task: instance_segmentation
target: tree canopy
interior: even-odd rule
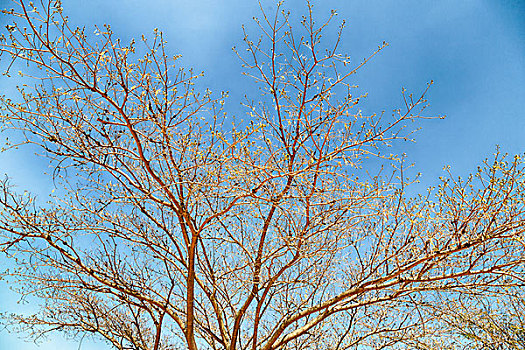
[[[59,1],[19,2],[16,9],[3,11],[14,20],[0,40],[0,53],[7,76],[23,62],[29,68],[18,73],[35,81],[18,87],[18,97],[1,97],[1,126],[22,138],[10,148],[29,143],[53,164],[53,180],[59,190],[47,204],[28,194],[16,193],[7,178],[0,183],[0,249],[16,267],[3,272],[22,294],[43,301],[40,311],[33,315],[6,315],[4,323],[37,337],[57,330],[75,338],[88,334],[116,349],[301,349],[446,348],[454,345],[442,313],[435,311],[443,300],[451,303],[473,294],[497,299],[500,291],[519,287],[523,278],[525,219],[525,171],[522,158],[497,153],[468,178],[443,177],[439,186],[417,196],[408,196],[405,189],[418,179],[407,176],[404,158],[390,147],[397,141],[413,138],[413,124],[423,118],[426,88],[419,94],[403,93],[404,105],[394,112],[365,115],[357,107],[362,96],[355,95],[351,77],[387,44],[383,44],[361,63],[338,51],[344,22],[335,37],[321,37],[337,13],[332,12],[325,21],[316,21],[310,2],[305,16],[296,25],[281,3],[274,14],[261,12],[258,35],[246,34],[238,56],[261,93],[245,99],[246,116],[232,119],[223,106],[228,94],[201,89],[200,75],[179,65],[178,57],[167,53],[162,32],[124,45],[106,25],[91,35],[83,28],[71,27]]]

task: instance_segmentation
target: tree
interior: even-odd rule
[[[419,119],[426,102],[424,97],[404,94],[405,106],[391,115],[364,115],[356,109],[360,96],[353,96],[352,75],[387,44],[359,64],[338,52],[342,26],[330,47],[321,42],[321,36],[336,12],[320,25],[315,23],[311,4],[297,28],[279,3],[274,17],[264,13],[258,21],[262,36],[254,41],[245,35],[246,54],[239,54],[247,72],[261,88],[262,96],[246,99],[247,119],[235,122],[224,112],[225,93],[218,96],[207,90],[199,91],[198,74],[179,68],[177,58],[167,55],[162,34],[156,31],[151,39],[123,46],[107,26],[97,29],[95,38],[69,25],[59,1],[20,2],[17,9],[3,11],[14,20],[0,44],[8,75],[17,64],[26,63],[36,84],[19,86],[19,100],[2,97],[2,124],[29,144],[39,148],[54,166],[53,179],[60,190],[47,205],[30,195],[16,193],[6,178],[1,185],[0,249],[17,267],[3,273],[18,285],[20,294],[43,301],[41,311],[34,315],[9,315],[5,322],[36,337],[57,330],[74,337],[88,334],[103,339],[115,349],[298,349],[341,349],[407,346],[420,347],[425,338],[437,339],[430,326],[440,321],[430,305],[439,298],[450,299],[462,292],[494,293],[503,285],[518,285],[522,275],[525,226],[524,169],[522,159],[498,154],[467,179],[445,178],[437,189],[411,199],[405,189],[416,179],[407,177],[403,157],[387,152],[396,140],[411,139],[410,123]]]

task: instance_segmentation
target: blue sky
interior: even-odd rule
[[[504,153],[525,153],[525,2],[518,0],[365,0],[345,1],[325,0],[316,2],[315,13],[324,16],[333,8],[339,11],[335,22],[345,19],[347,23],[342,50],[359,61],[370,53],[384,40],[390,43],[389,47],[362,69],[354,79],[369,96],[360,107],[366,112],[388,111],[401,106],[401,87],[418,94],[432,78],[435,82],[428,95],[430,106],[425,115],[447,115],[446,119],[421,122],[416,144],[406,143],[401,149],[423,174],[423,185],[432,185],[441,173],[443,165],[451,165],[454,174],[465,175],[473,171],[485,157],[490,157],[498,143]],[[154,27],[164,32],[171,54],[183,54],[182,63],[206,74],[201,83],[215,91],[230,90],[231,96],[228,107],[232,114],[242,115],[238,100],[253,83],[241,75],[240,63],[231,50],[232,46],[242,47],[241,24],[246,24],[250,32],[256,34],[251,18],[259,14],[258,2],[250,0],[147,0],[78,0],[72,1],[64,0],[64,7],[72,22],[93,29],[94,24],[108,23],[124,41],[152,33]],[[48,168],[44,160],[35,158],[29,149],[0,155],[0,172],[9,174],[20,187],[45,195],[51,191],[52,183],[42,173]],[[59,338],[53,338],[39,347],[16,340],[16,336],[0,332],[0,349],[32,350],[37,349],[78,349],[78,342],[65,343]],[[4,284],[0,284],[1,309],[15,310],[18,306]],[[284,4],[295,13],[304,13],[304,1],[292,0]],[[13,81],[1,77],[0,82],[2,93],[11,94]],[[263,7],[269,9],[272,2],[263,0]],[[8,1],[0,0],[2,7],[12,6]],[[0,31],[5,25],[6,18],[2,18]],[[86,341],[82,349],[91,349]]]

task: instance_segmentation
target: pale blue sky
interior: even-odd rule
[[[345,19],[347,23],[342,49],[358,61],[371,52],[384,40],[391,44],[358,74],[355,81],[369,96],[360,107],[367,113],[401,107],[401,90],[403,86],[413,93],[421,92],[432,78],[435,83],[427,96],[431,105],[425,115],[447,115],[446,119],[423,122],[416,143],[402,145],[409,158],[423,174],[423,184],[433,184],[445,164],[450,164],[457,175],[465,175],[474,170],[481,161],[493,153],[498,143],[504,153],[525,153],[525,2],[518,0],[365,0],[345,1],[325,0],[314,9],[321,15],[333,8],[338,10],[338,21]],[[242,47],[241,23],[253,29],[251,18],[258,13],[258,2],[250,0],[194,0],[190,1],[172,0],[63,0],[64,7],[72,22],[92,28],[94,24],[110,23],[112,27],[125,41],[158,28],[164,32],[172,54],[181,53],[185,65],[207,73],[202,83],[216,91],[229,90],[232,96],[228,105],[230,112],[239,115],[243,111],[238,107],[239,97],[251,88],[251,81],[240,75],[240,63],[231,50],[232,46]],[[33,157],[31,150],[0,155],[0,172],[9,174],[21,189],[28,189],[43,195],[50,192],[53,184],[42,174],[46,169],[46,163]],[[65,343],[57,338],[39,347],[19,341],[15,336],[0,332],[0,349],[30,350],[37,349],[78,349],[78,342]],[[17,308],[4,283],[0,285],[0,310]],[[306,9],[302,0],[292,0],[285,5],[298,14]],[[10,94],[13,82],[1,77],[0,84],[3,93]],[[11,6],[8,1],[0,0],[2,7]],[[2,18],[0,30],[6,25]],[[87,344],[82,349],[91,349]]]

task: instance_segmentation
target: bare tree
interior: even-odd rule
[[[125,46],[104,26],[92,38],[81,28],[70,27],[58,1],[19,2],[15,9],[3,11],[12,21],[0,43],[2,58],[8,74],[24,62],[29,68],[20,75],[33,75],[35,86],[20,85],[18,99],[2,98],[2,125],[23,138],[21,143],[36,146],[54,165],[53,179],[58,189],[50,204],[40,203],[34,196],[18,194],[5,179],[1,188],[0,249],[16,267],[5,272],[23,296],[40,299],[43,308],[35,315],[10,315],[5,322],[36,337],[59,330],[73,337],[91,334],[118,349],[341,349],[413,346],[433,333],[424,331],[439,320],[429,305],[438,298],[449,298],[464,291],[483,293],[520,282],[524,257],[525,170],[521,159],[498,154],[467,179],[443,178],[442,186],[416,198],[407,197],[405,189],[416,179],[408,179],[403,157],[388,153],[394,141],[411,139],[410,123],[421,118],[426,99],[406,94],[404,107],[389,115],[363,115],[357,108],[360,96],[353,96],[352,77],[384,44],[361,64],[338,52],[342,28],[327,46],[320,38],[335,12],[322,24],[315,23],[311,4],[299,25],[292,27],[289,13],[279,4],[274,17],[263,12],[258,22],[261,35],[253,42],[246,33],[241,61],[264,93],[246,101],[247,117],[235,123],[224,113],[225,96],[197,90],[197,74],[181,68],[166,52],[162,34]]]

